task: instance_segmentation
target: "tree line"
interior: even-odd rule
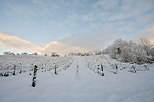
[[[139,64],[148,63],[153,63],[154,59],[154,45],[151,41],[144,38],[141,38],[138,43],[136,43],[132,41],[125,41],[121,39],[119,39],[113,42],[113,44],[107,47],[103,52],[103,53],[108,54],[111,58],[116,59],[123,62],[127,62]]]

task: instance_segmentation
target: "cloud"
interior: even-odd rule
[[[65,42],[67,44],[71,46],[79,46],[87,49],[92,50],[102,49],[108,45],[108,44],[116,39],[117,39],[117,35],[119,35],[113,32],[110,32],[104,31],[99,28],[94,29],[93,27],[93,29],[82,33],[71,35],[61,40],[61,42]]]
[[[99,49],[102,49],[108,46],[115,40],[121,38],[125,40],[134,40],[136,41],[140,39],[138,38],[144,37],[152,41],[154,41],[154,26],[152,26],[145,30],[141,33],[137,35],[123,35],[112,32],[105,31],[102,29],[100,29],[99,25],[92,25],[90,26],[94,29],[85,32],[83,33],[75,34],[65,37],[62,39],[58,41],[52,42],[45,44],[38,44],[25,40],[22,39],[16,36],[2,33],[0,33],[0,45],[1,47],[9,49],[22,50],[26,52],[29,51],[34,52],[38,52],[39,54],[43,54],[48,53],[46,54],[51,55],[52,52],[56,52],[61,55],[63,55],[67,54],[71,52],[86,52]]]
[[[147,0],[139,0],[141,1],[135,0],[137,1],[131,0],[124,0],[122,1],[121,1],[119,5],[117,4],[118,7],[114,8],[118,11],[116,11],[110,16],[109,20],[114,20],[114,21],[116,20],[127,19],[132,17],[139,18],[139,16],[146,15],[144,14],[153,9],[153,6],[154,2],[151,0],[145,1]]]
[[[38,15],[36,11],[36,10],[29,6],[29,7],[25,5],[15,2],[11,1],[7,1],[2,5],[6,8],[7,8],[5,12],[3,13],[6,14],[10,16],[25,16],[22,18],[25,18],[27,16],[32,16],[30,17],[35,16],[37,16]]]
[[[68,15],[69,21],[71,18],[72,22],[69,23],[81,21],[84,25],[86,22],[87,26],[87,29],[94,29],[89,27],[92,25],[96,25],[95,24],[102,26],[98,28],[100,28],[104,30],[109,32],[110,31],[121,34],[125,35],[126,34],[137,34],[139,33],[148,26],[149,26],[149,24],[153,23],[154,14],[152,10],[154,9],[153,4],[154,6],[154,4],[153,0],[135,0],[137,1],[131,0],[99,0],[91,4],[90,4],[92,8],[93,9],[88,12],[83,13],[85,14],[72,13],[71,15]]]
[[[109,11],[114,9],[118,7],[119,5],[117,4],[121,1],[119,0],[98,0],[97,2],[92,5],[92,7],[96,8],[100,8],[104,11]]]
[[[25,50],[23,49],[27,50],[32,48],[38,45],[36,44],[35,44],[29,41],[24,40],[16,36],[7,34],[0,33],[0,45],[3,47],[11,49],[21,49]]]
[[[94,0],[90,1],[84,0],[74,0],[67,2],[64,0],[57,1],[45,0],[47,1],[41,0],[29,0],[25,2],[21,2],[9,1],[1,3],[1,4],[5,9],[2,13],[2,15],[6,15],[11,17],[12,22],[18,22],[12,24],[13,26],[16,25],[16,31],[21,34],[30,34],[25,36],[29,36],[37,34],[37,38],[51,43],[43,44],[36,44],[32,42],[24,40],[18,37],[12,35],[2,34],[1,32],[0,39],[0,46],[11,49],[20,49],[32,51],[37,51],[41,53],[41,54],[46,53],[56,52],[62,54],[70,52],[79,52],[98,49],[106,47],[116,39],[121,38],[127,40],[133,39],[142,36],[148,37],[148,39],[153,39],[153,35],[152,30],[146,31],[145,30],[149,25],[153,24],[154,13],[153,12],[154,7],[153,6],[154,3],[153,0]],[[11,26],[11,22],[10,22],[9,26],[6,26],[6,31],[9,32],[15,32],[14,27],[12,31],[8,29],[11,29],[7,27]],[[52,38],[52,41],[57,41],[55,42],[50,42],[49,38]],[[31,37],[31,41],[37,40]],[[61,39],[58,41],[56,40]],[[6,16],[3,17],[6,18]]]
[[[30,30],[25,31],[31,34],[33,34],[38,33],[40,37],[42,32],[47,35],[50,32],[52,32],[52,38],[59,39],[60,39],[66,35],[73,33],[78,33],[86,31],[87,29],[91,29],[89,25],[96,24],[101,24],[102,28],[105,26],[108,31],[116,32],[117,33],[122,32],[123,33],[138,31],[142,29],[150,23],[153,23],[154,13],[149,11],[154,10],[153,4],[154,4],[153,0],[99,0],[89,0],[72,0],[68,2],[64,0],[58,0],[60,1],[52,0],[54,1],[48,0],[27,0],[26,2],[18,1],[8,1],[2,2],[4,10],[2,13],[2,15],[6,15],[4,14],[5,13],[9,14],[5,16],[11,16],[12,22],[15,22],[16,25],[23,26],[30,29],[34,28],[31,30],[36,32],[30,32]],[[20,29],[17,26],[16,30]],[[24,31],[26,29],[20,28]],[[9,31],[7,32],[11,32],[13,31]],[[37,31],[40,30],[41,28],[41,31]],[[40,26],[37,25],[42,25]]]
[[[58,41],[52,42],[45,44],[36,44],[32,42],[25,40],[22,39],[18,37],[17,36],[0,33],[0,46],[4,48],[11,49],[20,50],[24,50],[25,52],[30,51],[34,52],[38,52],[39,54],[43,54],[48,53],[46,54],[51,55],[52,52],[56,52],[61,55],[63,55],[67,54],[71,52],[86,52],[99,49],[103,49],[109,43],[113,41],[117,38],[117,34],[109,32],[98,31],[98,32],[89,31],[84,33],[71,35],[64,38]],[[98,30],[97,28],[96,30]]]
[[[40,54],[45,54],[46,53],[50,55],[51,55],[51,52],[55,52],[61,55],[69,54],[71,52],[86,52],[89,50],[79,46],[74,46],[68,45],[64,43],[56,41],[57,42],[51,42],[47,44],[42,48],[36,49],[38,51],[42,53]]]
[[[148,40],[149,40],[154,43],[154,25],[151,25],[151,26],[143,30],[141,30],[143,31],[135,35],[131,35],[129,38],[129,40],[134,40],[132,41],[139,42],[140,40],[140,38],[144,38]],[[127,36],[124,36],[125,39]]]
[[[67,54],[71,52],[86,52],[89,50],[79,46],[75,46],[69,45],[68,44],[60,42],[61,41],[51,42],[47,44],[36,44],[32,42],[25,40],[22,39],[16,36],[2,33],[0,33],[0,45],[1,47],[6,48],[11,50],[15,49],[13,50],[21,50],[26,52],[29,51],[34,52],[38,52],[39,54],[43,54],[48,53],[46,54],[51,55],[52,52],[55,52],[61,55],[63,55]]]
[[[136,26],[143,21],[146,23],[150,23],[147,21],[151,21],[153,22],[152,18],[154,18],[153,13],[154,6],[154,1],[152,0],[121,0],[99,0],[93,4],[92,7],[94,8],[93,12],[94,16],[93,17],[97,18],[103,21],[108,23],[119,22],[130,20],[130,22],[133,21]],[[135,21],[137,22],[134,22]]]
[[[141,37],[145,37],[145,38],[150,40],[153,41],[154,41],[154,26],[152,27],[151,27],[147,29],[146,28],[146,32],[145,30],[141,35]]]

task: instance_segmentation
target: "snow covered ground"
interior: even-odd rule
[[[104,56],[85,57],[59,58],[54,59],[49,57],[45,58],[43,57],[36,58],[43,64],[40,68],[44,66],[48,71],[43,71],[46,69],[38,70],[36,82],[36,87],[31,87],[32,81],[32,75],[28,74],[32,72],[28,70],[24,73],[19,74],[6,77],[0,77],[0,102],[154,102],[154,64],[148,66],[149,70],[137,70],[137,68],[143,69],[143,66],[134,65],[136,67],[137,73],[128,72],[132,69],[131,67],[133,65],[121,63]],[[50,66],[49,64],[53,64],[53,62],[57,64],[62,63],[63,64],[59,64],[59,70],[57,75],[54,74],[54,70],[52,69],[52,65]],[[13,58],[14,62],[18,62],[16,58],[4,56],[0,56],[0,63],[4,65],[5,61],[9,58]],[[101,63],[104,68],[104,77],[97,73],[98,69],[97,68]],[[22,60],[25,61],[25,64],[22,64],[22,69],[28,68],[24,65],[31,62],[26,62],[29,59],[34,59],[39,56],[32,57]],[[117,74],[112,73],[115,69],[115,65],[119,66]],[[68,68],[64,69],[64,67],[70,65]],[[28,67],[31,65],[29,63]]]

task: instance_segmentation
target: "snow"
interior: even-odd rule
[[[33,76],[27,72],[20,74],[12,76],[4,77],[0,77],[0,102],[154,102],[154,74],[154,64],[148,65],[149,70],[141,71],[137,71],[137,73],[133,73],[129,72],[131,64],[127,64],[116,61],[104,56],[84,57],[60,58],[52,58],[40,56],[33,56],[33,58],[41,59],[44,64],[47,60],[44,59],[51,59],[52,62],[56,59],[56,61],[62,62],[61,60],[68,63],[73,62],[67,70],[63,70],[61,66],[61,71],[59,71],[57,75],[54,74],[54,70],[47,71],[42,73],[41,70],[38,70],[36,82],[36,87],[31,86]],[[96,64],[100,63],[104,65],[104,77],[98,74],[95,69],[93,70],[96,66],[91,64],[92,65],[88,68],[86,63],[92,63],[92,60]],[[113,68],[106,63],[110,62],[111,64],[115,63],[123,70],[118,70],[118,74],[114,74],[109,70]],[[8,57],[16,60],[17,56],[14,58],[10,56],[0,56],[0,63],[4,62],[3,57],[9,61]],[[25,66],[28,59],[32,59],[32,56],[27,59],[23,56],[23,57],[20,56],[25,63],[23,68],[27,68]],[[121,68],[126,65],[128,66],[124,69]],[[135,65],[143,68],[143,65]],[[77,69],[77,65],[80,67]],[[48,64],[47,69],[49,65]],[[78,74],[77,72],[78,69]]]

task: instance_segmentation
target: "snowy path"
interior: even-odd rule
[[[54,75],[50,72],[43,73],[39,73],[37,77],[37,85],[34,89],[31,85],[32,76],[29,76],[26,74],[15,76],[4,78],[0,78],[0,102],[55,102],[154,102],[154,79],[154,69],[152,68],[151,67],[150,71],[141,72],[136,74],[125,72],[115,75],[111,73],[105,72],[105,76],[101,76],[95,73],[84,66],[84,58],[80,57],[76,57],[73,63],[68,69],[63,71],[57,75]],[[77,63],[79,66],[79,71],[77,76],[77,74]]]

